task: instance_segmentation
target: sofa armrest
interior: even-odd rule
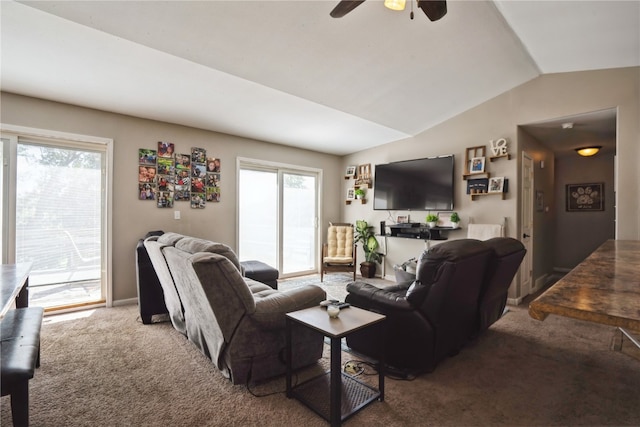
[[[289,312],[295,311],[319,305],[320,302],[326,299],[326,294],[324,290],[318,286],[314,285],[308,285],[302,287],[284,291],[271,292],[265,295],[258,294],[254,294],[255,301],[256,305],[251,317],[258,322],[264,327],[270,329],[277,329],[284,328],[285,324],[285,314]]]
[[[407,300],[405,296],[409,286],[404,285],[387,288],[379,288],[370,284],[356,281],[348,284],[347,289],[348,293],[346,301],[358,307],[380,312],[385,313],[391,310],[400,311],[411,311],[415,310]]]

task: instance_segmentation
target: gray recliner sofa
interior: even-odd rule
[[[235,253],[226,245],[197,238],[184,236],[174,233],[166,233],[161,236],[154,236],[144,240],[152,263],[160,269],[158,275],[167,299],[167,288],[173,287],[168,297],[172,302],[166,301],[171,319],[180,326],[184,325],[184,334],[235,384],[258,381],[285,373],[285,313],[317,305],[326,298],[326,293],[320,287],[311,285],[286,291],[277,291],[269,286],[243,276],[242,269]],[[307,328],[296,327],[292,329],[293,357],[293,367],[298,368],[315,363],[322,355],[323,339],[322,335]]]

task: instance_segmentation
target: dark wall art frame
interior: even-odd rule
[[[566,184],[566,212],[604,211],[605,194],[604,193],[604,183],[583,183],[579,184]]]

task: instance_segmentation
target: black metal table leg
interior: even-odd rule
[[[330,390],[330,423],[333,427],[341,425],[342,418],[341,403],[342,384],[341,361],[341,339],[332,337],[331,340],[331,359],[330,363],[331,367]]]

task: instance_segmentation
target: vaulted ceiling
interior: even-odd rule
[[[410,2],[404,12],[388,11],[379,0],[368,0],[343,18],[335,19],[328,15],[338,1],[260,1],[1,1],[1,88],[5,91],[205,129],[341,155],[412,136],[542,74],[636,66],[640,66],[640,1],[449,1],[447,16],[431,23],[414,4],[415,19],[409,17]]]

